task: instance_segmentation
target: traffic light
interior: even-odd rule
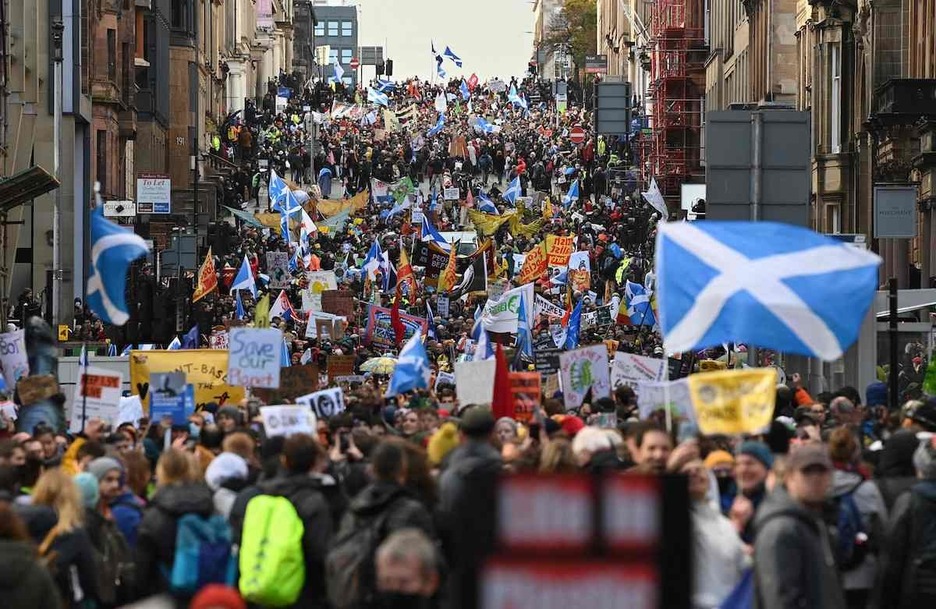
[[[384,63],[385,75],[389,77],[393,75],[393,59],[386,59]]]
[[[378,62],[375,67],[376,67],[376,76],[380,76],[384,75],[385,66],[384,62]]]

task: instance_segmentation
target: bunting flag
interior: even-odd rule
[[[269,293],[265,293],[256,303],[254,317],[254,326],[257,328],[270,328],[270,308]]]
[[[212,249],[210,246],[206,257],[198,272],[197,285],[194,293],[192,297],[192,303],[196,302],[203,298],[218,288],[218,280],[212,253]]]
[[[457,277],[456,260],[457,244],[450,249],[448,262],[445,268],[439,276],[438,281],[438,291],[441,293],[446,293],[452,290],[456,283]]]

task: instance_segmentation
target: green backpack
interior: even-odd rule
[[[305,583],[305,564],[302,545],[304,526],[293,504],[285,497],[260,495],[248,501],[243,526],[243,531],[239,552],[239,590],[244,599],[251,603],[274,607],[289,606],[297,601]]]

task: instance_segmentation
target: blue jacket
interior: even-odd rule
[[[138,528],[142,518],[142,514],[143,506],[138,498],[131,492],[127,491],[119,496],[109,504],[114,520],[118,528],[124,536],[129,546],[133,549],[136,545]]]

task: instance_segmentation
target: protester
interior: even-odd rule
[[[59,592],[49,572],[37,558],[35,548],[30,542],[30,536],[26,526],[10,505],[0,501],[0,596],[3,600],[3,606],[10,609],[58,609],[63,606]]]

